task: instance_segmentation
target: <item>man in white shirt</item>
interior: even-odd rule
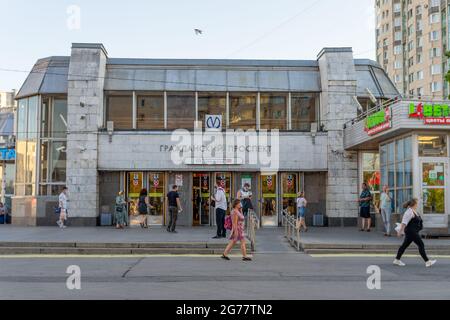
[[[225,191],[222,186],[222,180],[217,180],[217,187],[214,195],[212,198],[213,201],[215,201],[216,218],[217,230],[217,234],[214,239],[226,238],[226,230],[224,225],[225,223],[225,219],[227,208],[227,202],[226,195]]]
[[[63,224],[67,219],[67,214],[68,214],[67,210],[68,192],[68,188],[66,187],[65,186],[59,196],[58,202],[58,206],[60,209],[60,214],[59,219],[57,223],[60,228],[65,228],[67,227]]]

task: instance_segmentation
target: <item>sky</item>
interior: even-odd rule
[[[375,59],[375,19],[374,0],[189,0],[129,0],[125,1],[99,0],[0,0],[0,90],[19,89],[34,64],[38,59],[50,56],[70,56],[71,43],[78,42],[103,43],[110,57],[143,58],[280,59],[313,60],[324,46],[353,47],[355,58]],[[196,36],[194,29],[201,29],[204,33]]]

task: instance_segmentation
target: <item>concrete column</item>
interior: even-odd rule
[[[72,220],[72,225],[96,225],[96,221],[99,211],[99,187],[97,166],[98,156],[98,129],[102,126],[104,98],[103,92],[106,69],[107,52],[102,44],[73,44],[70,60],[68,82],[68,116],[67,157],[67,184],[70,194],[68,206],[69,214]]]
[[[357,79],[352,50],[351,48],[324,48],[318,56],[322,88],[321,100],[322,110],[321,119],[325,126],[325,130],[328,131],[328,150],[327,154],[328,166],[326,193],[327,199],[327,214],[330,226],[355,225],[358,214],[357,194],[358,190],[358,173],[357,153],[344,151],[343,138],[343,124],[357,116],[357,109],[352,100],[356,95],[357,85]]]

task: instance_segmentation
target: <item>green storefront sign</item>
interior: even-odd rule
[[[450,110],[449,105],[441,104],[417,104],[411,103],[409,106],[409,116],[412,118],[441,118],[450,116]]]
[[[378,112],[371,115],[367,117],[366,122],[366,127],[367,129],[371,129],[380,125],[386,122],[386,110],[382,110]]]

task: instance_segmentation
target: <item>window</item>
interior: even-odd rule
[[[404,211],[401,205],[412,197],[413,178],[412,169],[412,137],[405,137],[380,146],[380,159],[381,181],[381,185],[388,185],[390,190],[390,194],[395,204],[396,213],[403,213]]]
[[[133,97],[131,93],[125,93],[115,92],[109,94],[107,98],[107,121],[114,121],[114,129],[128,130],[133,128],[132,117],[133,119],[132,112]]]
[[[256,94],[232,93],[230,96],[230,123],[229,127],[233,129],[242,129],[246,130],[251,129],[256,129]]]
[[[39,166],[40,174],[39,195],[57,195],[66,183],[66,179],[67,129],[66,125],[67,111],[67,100],[62,98],[54,97],[47,97],[42,99],[41,112],[41,128],[40,157]]]
[[[431,74],[433,75],[437,75],[442,73],[442,65],[438,64],[436,64],[431,66]]]
[[[442,90],[442,83],[440,82],[432,82],[431,85],[431,90],[434,94],[434,92],[438,92]]]
[[[198,98],[198,119],[201,123],[204,128],[205,124],[206,115],[222,115],[222,128],[225,129],[226,127],[226,93],[199,93]]]
[[[439,40],[439,31],[431,31],[430,34],[430,41],[435,41]]]
[[[137,96],[137,129],[142,129],[157,130],[164,129],[164,93],[150,93]]]
[[[423,80],[424,76],[424,75],[423,71],[418,71],[417,74],[417,80]]]
[[[292,130],[308,132],[311,131],[311,123],[317,122],[316,115],[316,106],[318,106],[319,99],[318,95],[314,94],[296,94],[292,93],[291,96],[291,115]]]
[[[362,176],[363,182],[367,184],[373,196],[373,202],[376,206],[378,204],[380,197],[380,157],[379,153],[373,153],[375,152],[370,153],[362,153]]]
[[[270,129],[287,130],[287,94],[261,94],[260,103],[261,125],[261,129],[272,130]]]
[[[440,22],[440,14],[438,13],[434,13],[430,15],[430,24],[434,24]]]
[[[399,70],[397,69],[402,69],[402,61],[395,61],[394,64],[394,69]]]
[[[167,93],[167,120],[168,128],[173,130],[178,129],[185,129],[190,130],[194,128],[196,119],[195,108],[195,92],[179,92],[175,93]]]
[[[419,157],[447,157],[447,135],[437,135],[435,136],[419,136],[418,140],[419,152]]]
[[[16,186],[15,191],[17,196],[35,195],[36,169],[36,152],[38,132],[37,120],[39,96],[34,96],[29,98],[20,100],[19,103],[17,125],[17,140],[16,147],[17,151],[16,170]]]
[[[394,53],[395,55],[402,54],[402,46],[400,45],[396,45],[398,46],[394,46]]]

